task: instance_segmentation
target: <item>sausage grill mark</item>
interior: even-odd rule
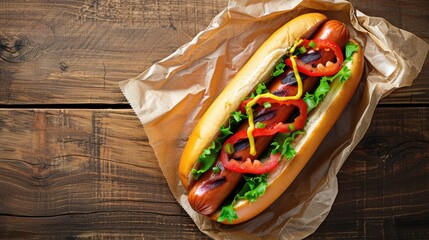
[[[206,192],[212,189],[216,188],[220,186],[226,182],[226,177],[224,176],[219,176],[221,177],[211,179],[206,182],[201,186],[200,190]]]
[[[237,141],[234,145],[234,150],[236,151],[240,151],[249,147],[250,145],[248,139],[244,139]]]
[[[283,89],[279,89],[273,92],[272,94],[278,96],[285,96],[287,95],[287,91],[286,90],[282,88]]]
[[[295,75],[293,71],[289,71],[291,72],[287,73],[286,77],[281,80],[282,84],[287,85],[297,85],[297,81]],[[300,73],[299,74],[301,80],[305,80],[308,76],[304,74]]]
[[[261,113],[257,115],[254,119],[254,123],[266,121],[271,119],[275,116],[276,112],[274,111],[261,111]]]
[[[322,57],[321,56],[318,52],[314,51],[310,52],[309,52],[301,57],[300,60],[305,63],[307,64],[318,60]],[[295,73],[294,75],[293,71],[291,71],[287,73],[286,77],[281,80],[282,84],[289,85],[296,85],[297,81],[296,80]],[[308,76],[304,74],[300,73],[299,72],[299,76],[300,76],[302,80],[305,80]]]
[[[254,118],[254,123],[267,121],[271,119],[276,116],[276,111],[272,111],[264,109]],[[237,151],[239,151],[248,148],[250,144],[249,143],[248,139],[243,139],[234,144],[234,150]]]
[[[314,61],[318,60],[322,57],[321,56],[318,52],[307,52],[309,53],[304,55],[299,59],[303,62],[307,64]]]

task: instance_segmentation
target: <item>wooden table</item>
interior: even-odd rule
[[[169,239],[206,238],[173,198],[159,168],[142,126],[120,91],[117,82],[137,75],[187,42],[207,26],[213,17],[226,7],[227,0],[192,1],[162,0],[155,1],[83,0],[77,1],[7,0],[0,3],[0,238],[8,239],[49,238],[122,238]],[[425,238],[429,231],[429,65],[427,59],[423,69],[413,86],[397,90],[380,102],[368,132],[346,162],[339,174],[339,193],[328,218],[309,239],[346,238],[364,239]],[[398,1],[378,0],[353,0],[354,6],[366,14],[385,18],[394,25],[414,33],[429,43],[429,3],[425,0]]]

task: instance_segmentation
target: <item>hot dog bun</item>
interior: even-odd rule
[[[217,136],[221,125],[226,124],[231,112],[236,111],[243,99],[251,93],[261,81],[266,82],[272,78],[271,74],[278,60],[284,55],[297,39],[308,38],[328,19],[323,15],[318,13],[311,13],[302,15],[290,21],[274,33],[255,53],[216,99],[201,118],[191,135],[181,157],[179,167],[179,175],[184,187],[189,190],[193,183],[193,179],[190,173],[193,167],[198,168],[197,161],[204,149],[208,147]],[[238,218],[232,222],[225,220],[224,224],[237,224],[248,220],[254,217],[271,205],[289,186],[304,167],[332,127],[353,95],[359,84],[363,71],[364,62],[362,50],[360,45],[358,51],[354,53],[352,63],[349,67],[351,71],[351,75],[345,83],[334,81],[331,85],[331,89],[320,104],[309,114],[303,133],[292,144],[297,153],[291,161],[282,161],[273,171],[268,174],[268,186],[265,193],[252,203],[246,200],[238,200],[233,206]],[[221,211],[212,212],[217,209],[217,205],[212,211],[205,214],[213,214],[209,217],[217,222]],[[329,31],[334,31],[334,28],[328,28]],[[347,39],[349,38],[347,30]],[[337,34],[332,32],[328,34]]]
[[[237,109],[243,99],[250,94],[261,81],[268,81],[271,77],[271,73],[277,61],[285,54],[287,50],[294,42],[297,38],[306,38],[313,34],[318,28],[322,24],[327,20],[327,17],[319,13],[309,13],[297,17],[293,19],[280,28],[266,40],[230,82],[222,92],[211,105],[199,121],[189,138],[181,157],[179,167],[179,175],[183,185],[187,190],[192,184],[192,177],[190,173],[191,169],[197,164],[198,157],[206,147],[208,147],[218,134],[220,126],[227,122],[231,112]]]
[[[266,192],[255,201],[251,203],[245,200],[239,201],[234,207],[239,218],[230,222],[224,221],[225,224],[237,224],[253,218],[272,204],[289,186],[304,167],[341,114],[341,113],[348,103],[356,90],[362,76],[364,64],[362,49],[360,46],[359,49],[353,56],[353,63],[350,69],[352,74],[348,80],[344,83],[335,80],[331,85],[331,89],[322,102],[308,117],[308,121],[304,129],[305,133],[295,141],[294,149],[297,151],[297,155],[290,161],[281,161],[282,166],[277,167],[277,170],[269,175],[268,182],[268,186]],[[215,221],[219,218],[220,210],[209,217]]]

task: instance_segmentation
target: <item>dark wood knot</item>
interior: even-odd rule
[[[24,37],[17,37],[19,36],[11,37],[4,34],[0,33],[0,59],[1,59],[8,62],[15,63],[24,62],[25,60],[25,56],[24,52],[28,45],[28,41],[29,40]]]

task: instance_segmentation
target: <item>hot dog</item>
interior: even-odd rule
[[[233,172],[223,168],[219,173],[214,173],[210,170],[206,173],[197,181],[188,194],[190,205],[198,212],[205,215],[209,215],[219,208],[229,194],[238,184],[242,177],[240,173]],[[334,20],[330,20],[323,24],[313,37],[315,39],[327,39],[336,42],[342,49],[349,39],[349,33],[345,25],[338,21]],[[255,122],[261,122],[267,126],[273,123],[287,121],[295,107],[277,105],[268,109],[261,107],[255,109]],[[269,91],[279,96],[295,95],[297,92],[297,88],[295,84],[291,84],[288,79],[293,78],[293,70],[289,67],[284,73],[279,76],[270,83]],[[256,158],[271,142],[273,136],[266,136],[255,139],[256,151],[258,154],[254,156],[250,155],[247,141],[236,147],[233,159],[239,159]],[[323,55],[314,57],[315,54],[305,56],[313,56],[307,58],[309,64],[326,64],[326,62],[335,60],[335,56],[330,52],[324,52]],[[313,90],[318,82],[319,77],[306,77],[303,81],[303,92],[309,92]],[[237,131],[243,130],[248,128],[248,124],[244,122]],[[221,168],[221,164],[219,160],[214,164]]]
[[[247,220],[255,216],[271,204],[290,184],[309,159],[334,123],[356,89],[363,71],[363,62],[362,51],[357,43],[353,43],[355,50],[343,64],[341,50],[349,41],[349,33],[345,25],[338,21],[327,19],[323,14],[309,13],[298,17],[287,23],[267,40],[239,72],[201,118],[190,137],[180,160],[179,171],[182,183],[189,190],[188,199],[191,206],[198,212],[223,223],[236,224]],[[212,154],[207,148],[216,148],[213,142],[220,126],[228,122],[229,113],[238,109],[249,119],[236,128],[235,133],[224,141],[212,166],[204,173],[197,176],[195,181],[195,169],[201,168],[200,153]],[[244,188],[261,192],[252,197],[234,197],[231,204],[219,210],[221,206],[244,178]],[[293,156],[286,152],[284,145],[281,154],[272,150],[267,155],[266,150],[276,137],[283,140],[287,136],[293,144]],[[324,98],[313,110],[314,96],[320,93],[321,86],[326,88],[326,80],[319,82],[323,72],[332,77],[331,90],[322,94]],[[268,93],[242,101],[254,90],[261,80],[268,83]],[[279,62],[288,65],[278,77],[269,77],[277,70]],[[342,71],[351,70],[344,83],[333,79],[343,78]],[[258,159],[263,153],[267,160],[261,163]],[[259,185],[254,190],[255,180]],[[237,87],[244,89],[242,93]],[[289,141],[287,147],[292,148]]]

